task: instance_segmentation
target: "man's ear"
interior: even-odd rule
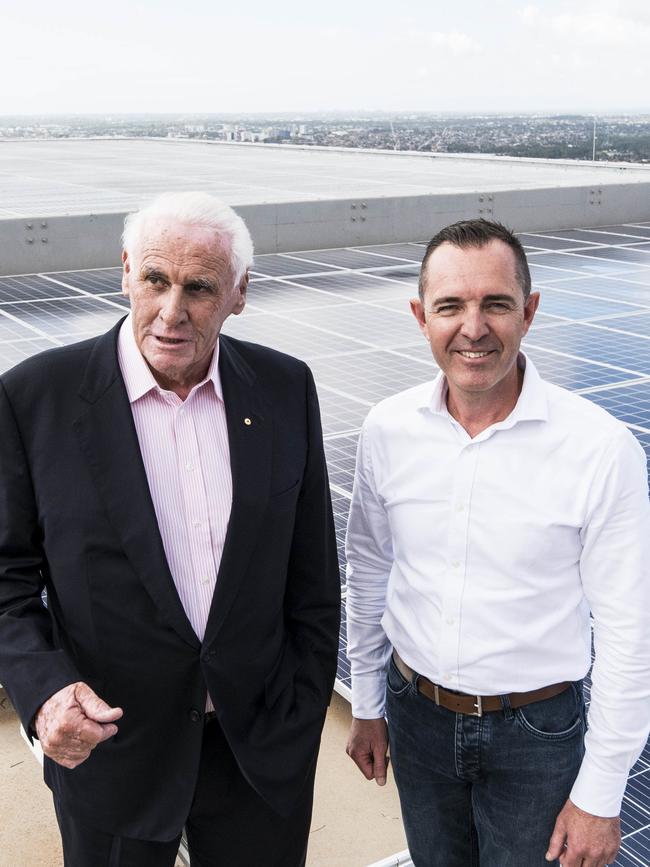
[[[237,288],[238,297],[233,308],[232,313],[236,315],[240,314],[244,309],[246,301],[246,293],[249,280],[249,272],[247,270],[241,279]]]
[[[122,287],[122,295],[128,296],[129,294],[128,277],[131,271],[130,263],[127,251],[123,250],[121,259],[123,268],[121,285]]]
[[[426,318],[423,304],[419,297],[410,299],[410,308],[413,315],[417,321],[420,329],[428,341],[429,338],[426,323]]]
[[[524,309],[524,327],[523,334],[525,335],[528,331],[532,323],[540,302],[540,293],[536,290],[535,292],[531,292],[525,302]]]

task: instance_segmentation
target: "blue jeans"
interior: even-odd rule
[[[513,710],[505,698],[503,710],[486,713],[481,717],[457,714],[441,707],[417,692],[416,685],[403,677],[391,659],[387,681],[387,713],[391,759],[399,793],[409,851],[416,867],[549,867],[544,857],[557,816],[567,799],[584,754],[585,711],[581,683],[576,683],[558,696]]]

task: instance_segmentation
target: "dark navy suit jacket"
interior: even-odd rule
[[[46,759],[45,779],[65,805],[92,826],[114,834],[167,841],[179,833],[191,803],[198,770],[206,693],[209,689],[223,730],[246,779],[279,813],[287,814],[295,804],[315,760],[336,668],[340,595],[336,548],[316,393],[311,375],[304,363],[266,348],[221,336],[219,360],[227,417],[233,484],[232,511],[204,641],[198,640],[182,608],[165,557],[116,350],[119,325],[101,337],[34,356],[0,377],[0,676],[26,728],[46,698],[73,681],[84,680],[111,705],[125,709],[117,736],[98,746],[85,763],[70,771]],[[46,587],[47,610],[40,598]]]

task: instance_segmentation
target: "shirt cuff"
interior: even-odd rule
[[[617,817],[620,813],[622,800],[627,783],[628,774],[613,773],[605,771],[598,767],[586,753],[577,777],[570,794],[570,799],[574,805],[586,812],[599,817]]]
[[[353,675],[352,680],[352,716],[358,719],[376,719],[384,717],[385,709],[386,674],[384,670],[373,674]]]

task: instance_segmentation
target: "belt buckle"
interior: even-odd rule
[[[479,695],[475,696],[476,700],[474,704],[476,711],[472,712],[471,716],[472,715],[479,717],[483,717],[482,701],[482,697]]]
[[[436,706],[440,706],[439,693],[439,687],[438,685],[434,683],[433,685],[434,691],[434,698]]]

